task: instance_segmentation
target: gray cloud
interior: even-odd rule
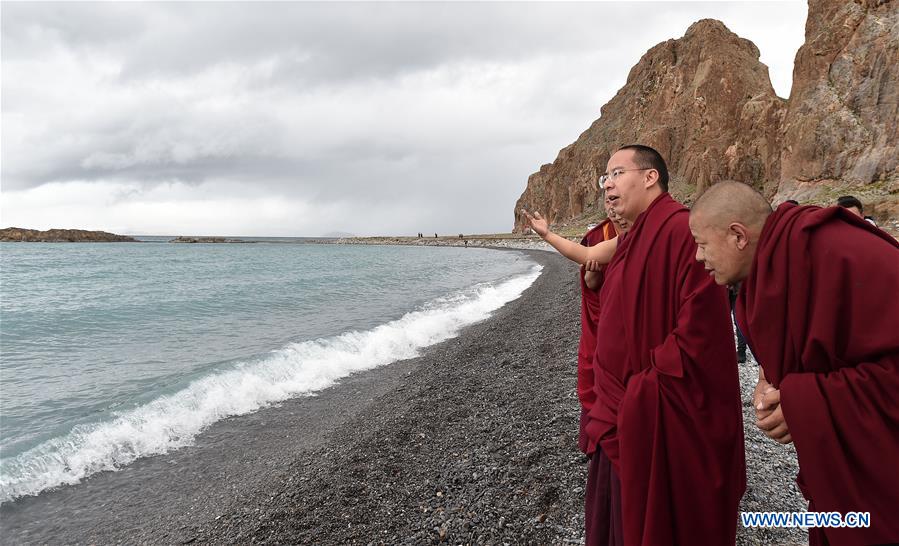
[[[38,49],[46,47],[45,38],[54,38],[69,47],[85,50],[125,47],[129,53],[125,75],[134,77],[186,74],[223,61],[242,63],[278,56],[284,73],[311,82],[392,76],[460,59],[481,59],[508,60],[583,48],[585,37],[598,34],[606,21],[621,20],[629,12],[644,20],[658,14],[649,6],[521,4],[385,3],[366,3],[156,3],[84,4],[78,3],[10,4],[5,10],[4,36],[12,42]],[[603,41],[595,38],[592,48],[609,47]]]
[[[3,222],[41,228],[53,211],[61,224],[91,221],[97,229],[180,232],[197,225],[183,216],[191,209],[171,204],[188,202],[229,211],[248,203],[239,222],[214,224],[214,229],[239,229],[262,235],[312,235],[334,230],[374,233],[431,231],[500,232],[511,227],[511,208],[531,172],[552,159],[599,115],[599,109],[623,84],[630,67],[656,42],[682,35],[692,21],[714,16],[759,46],[778,91],[785,96],[794,54],[802,39],[805,7],[799,3],[726,4],[340,3],[4,3],[2,20]],[[259,213],[247,199],[283,199],[284,209],[329,211],[309,226],[283,212],[283,221]],[[47,197],[53,193],[78,201],[65,207]],[[158,211],[166,205],[168,224],[159,224]]]

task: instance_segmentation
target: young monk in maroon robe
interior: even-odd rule
[[[797,481],[813,512],[870,512],[870,528],[810,528],[810,544],[857,545],[899,543],[899,244],[891,237],[845,209],[783,204],[773,213],[766,200],[750,187],[733,181],[713,185],[695,204],[689,221],[698,246],[697,257],[721,285],[742,282],[736,306],[736,319],[763,371],[756,392],[758,426],[776,441],[795,444],[800,470]]]
[[[585,430],[589,411],[592,407],[595,397],[593,386],[593,359],[596,341],[596,323],[599,313],[599,292],[604,278],[602,269],[595,271],[589,271],[584,266],[580,270],[581,294],[581,334],[578,351],[577,390],[582,410],[580,423],[579,448],[589,457],[595,450],[595,444],[590,445]],[[610,210],[611,201],[603,200],[608,218],[587,232],[581,242],[582,246],[589,247],[616,237],[627,228],[627,222]]]
[[[731,544],[735,542],[738,503],[746,486],[739,383],[726,289],[715,285],[693,258],[696,248],[687,225],[689,211],[667,194],[668,172],[662,157],[654,149],[637,145],[624,147],[611,156],[601,181],[616,211],[633,223],[629,232],[617,240],[586,248],[550,232],[538,213],[529,217],[533,229],[564,255],[577,262],[604,261],[615,251],[605,271],[594,365],[596,401],[589,414],[588,436],[600,445],[591,461],[593,505],[605,527],[588,536],[588,544],[660,545]]]
[[[604,280],[604,267],[593,267],[597,270],[591,271],[582,266],[580,272],[582,295],[582,307],[581,318],[582,332],[579,344],[577,390],[582,407],[579,436],[579,447],[592,461],[597,445],[596,439],[591,440],[587,433],[589,414],[595,401],[593,359],[595,351],[600,304],[599,292]],[[599,479],[608,486],[610,478],[610,466],[606,460],[601,473],[595,464],[588,467],[588,479],[585,500],[585,528],[588,539],[599,533],[601,529],[607,529],[611,506],[607,502],[604,509],[596,510],[595,491]],[[616,214],[611,207],[611,201],[605,198],[604,205],[609,218],[588,232],[581,242],[582,246],[593,246],[601,242],[611,240],[628,229],[628,222]]]

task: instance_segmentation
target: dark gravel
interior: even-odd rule
[[[271,480],[265,493],[224,513],[209,528],[197,533],[197,541],[241,543],[374,543],[401,544],[490,542],[526,544],[579,543],[582,539],[582,504],[585,464],[576,447],[578,403],[574,392],[577,331],[578,297],[573,279],[576,269],[552,255],[536,253],[546,270],[524,297],[506,306],[490,321],[471,327],[460,337],[431,349],[399,387],[375,400],[365,413],[337,427],[329,443],[298,458]]]
[[[806,511],[807,505],[794,480],[799,470],[794,445],[782,445],[766,437],[755,425],[755,414],[752,405],[752,394],[758,379],[758,366],[751,354],[748,362],[740,367],[740,377],[743,394],[744,424],[747,473],[747,488],[740,505],[740,511],[775,512]],[[808,544],[808,532],[797,528],[745,529],[738,525],[737,544],[742,546],[761,545]]]
[[[582,543],[586,460],[577,449],[576,351],[579,331],[579,297],[575,266],[554,254],[532,250],[529,254],[544,266],[544,273],[521,298],[505,306],[490,319],[466,329],[461,336],[430,348],[423,356],[352,376],[315,397],[301,398],[214,425],[197,439],[196,445],[164,456],[142,459],[121,472],[99,474],[80,484],[0,506],[3,543],[176,544],[224,543],[419,544],[433,543],[550,544]],[[743,510],[804,510],[794,484],[795,457],[792,451],[764,438],[753,426],[747,400],[747,458],[750,474]],[[739,530],[738,544],[776,544],[804,542],[804,532]],[[745,400],[751,392],[757,370],[752,365],[741,368]]]

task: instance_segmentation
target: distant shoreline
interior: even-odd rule
[[[103,231],[94,231],[71,229],[52,229],[44,231],[11,227],[0,230],[0,241],[7,242],[140,242],[129,236],[119,235]]]
[[[362,237],[342,238],[327,244],[362,245],[393,245],[416,246],[441,246],[464,247],[524,249],[533,250],[553,250],[548,244],[536,236],[525,236],[513,234],[498,234],[494,235],[479,235],[468,237],[464,236],[432,237]]]
[[[54,228],[46,231],[14,227],[0,229],[0,242],[51,243],[83,243],[104,242],[151,243],[209,244],[242,243],[284,243],[307,244],[331,244],[337,241],[338,237],[240,237],[206,236],[134,235],[129,236],[100,231]]]
[[[200,244],[234,244],[267,243],[367,245],[440,246],[545,250],[553,249],[536,235],[529,236],[511,233],[466,235],[428,237],[392,236],[358,237],[235,237],[213,236],[152,236],[148,235],[126,236],[107,232],[71,229],[51,229],[45,231],[12,227],[0,230],[0,241],[5,242],[65,243],[72,242],[108,242]]]

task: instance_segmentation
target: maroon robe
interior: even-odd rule
[[[578,351],[577,384],[577,392],[582,408],[578,446],[586,454],[592,454],[595,450],[596,444],[589,442],[585,429],[589,418],[588,413],[592,407],[595,400],[595,393],[593,387],[593,359],[597,335],[596,324],[599,312],[599,289],[593,290],[587,287],[584,279],[585,271],[582,266],[580,270],[581,298],[581,334]],[[607,219],[587,232],[581,242],[583,246],[592,247],[600,242],[616,237],[617,233],[611,220]],[[598,272],[600,288],[603,280],[603,271]]]
[[[596,398],[586,430],[592,439],[598,440],[620,480],[623,541],[625,545],[734,544],[739,501],[745,489],[745,470],[739,378],[726,289],[717,285],[695,258],[696,247],[688,226],[689,211],[665,193],[657,198],[619,241],[615,256],[606,268],[602,299],[594,364]]]
[[[621,485],[616,472],[612,467],[611,462],[601,449],[597,449],[589,460],[587,486],[585,498],[585,546],[624,546],[622,526],[621,503]]]
[[[736,318],[769,382],[781,391],[781,407],[798,455],[800,470],[797,481],[813,512],[871,512],[870,529],[811,528],[810,537],[812,544],[878,544],[899,542],[899,249],[895,239],[842,208],[799,207],[785,203],[766,220],[749,276],[744,280],[737,301]]]

